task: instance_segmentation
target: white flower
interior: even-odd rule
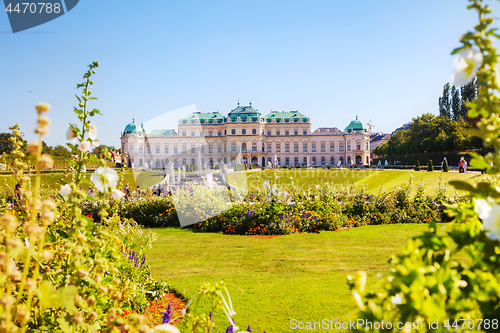
[[[395,305],[403,304],[402,303],[403,299],[401,295],[402,294],[398,294],[392,297],[391,298],[391,302]]]
[[[60,188],[59,194],[62,196],[68,196],[71,192],[71,188],[69,184],[67,184],[65,185]]]
[[[111,192],[112,196],[115,200],[119,200],[124,197],[125,194],[121,191],[117,189],[112,189]]]
[[[155,327],[154,326],[153,332],[156,333],[180,333],[179,329],[174,326],[170,324],[162,324]]]
[[[108,167],[99,167],[91,176],[90,180],[94,183],[96,189],[100,192],[104,192],[108,189],[113,189],[116,187],[118,180],[118,175],[115,170]]]
[[[6,169],[6,168],[5,164],[0,164],[0,170],[5,171]]]
[[[265,190],[268,190],[269,188],[269,181],[264,181],[263,184],[263,188],[264,186]]]
[[[96,140],[97,141],[92,141],[91,143],[91,147],[98,147],[100,146],[100,142]]]
[[[475,212],[478,214],[479,218],[483,219],[483,220],[487,218],[490,214],[492,209],[490,205],[486,200],[482,199],[477,199],[475,205]]]
[[[97,133],[97,128],[95,127],[95,123],[93,123],[89,129],[88,135],[90,139],[94,141],[95,139],[96,141]]]
[[[456,86],[462,86],[467,84],[471,82],[474,78],[478,70],[481,66],[483,62],[483,56],[481,52],[470,48],[468,48],[463,50],[458,53],[455,59],[455,70],[451,76],[451,82]]]
[[[489,213],[487,217],[482,218],[483,222],[483,227],[486,232],[486,236],[490,239],[500,241],[500,204],[493,204]],[[484,212],[483,216],[486,216],[485,210]]]
[[[91,146],[90,142],[88,141],[83,141],[79,143],[78,148],[80,151],[87,152],[90,150]]]
[[[73,123],[72,125],[71,123],[67,131],[66,136],[67,140],[72,140],[76,138],[74,127],[75,129],[77,126],[77,124]]]

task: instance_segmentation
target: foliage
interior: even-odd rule
[[[477,129],[473,132],[482,139],[485,146],[494,148],[485,157],[475,153],[470,165],[484,170],[493,177],[491,181],[474,186],[461,182],[453,182],[455,188],[468,191],[468,199],[462,202],[447,205],[446,213],[453,218],[453,223],[446,228],[444,234],[438,234],[436,223],[431,223],[427,232],[411,240],[403,250],[392,258],[392,268],[377,281],[368,291],[365,287],[366,275],[362,272],[348,278],[348,282],[358,308],[351,318],[366,322],[377,323],[386,322],[385,327],[378,329],[358,326],[350,330],[354,332],[386,332],[393,331],[386,323],[417,323],[419,332],[478,331],[495,332],[499,331],[500,299],[500,242],[500,196],[498,188],[498,173],[500,169],[500,122],[498,116],[500,112],[498,71],[498,54],[491,38],[500,38],[492,24],[491,9],[480,1],[470,0],[469,8],[479,13],[479,22],[471,32],[467,32],[461,39],[462,46],[452,51],[459,56],[455,73],[467,78],[477,75],[477,98],[466,104],[469,118],[477,119]],[[458,253],[466,253],[468,260],[457,263]],[[415,326],[404,329],[409,332]]]
[[[433,162],[434,161],[430,160],[428,162],[427,171],[431,172],[434,171]]]
[[[442,167],[442,171],[444,172],[448,172],[449,170],[449,168],[448,163],[446,158],[444,158]]]
[[[480,140],[476,139],[469,133],[470,127],[467,122],[453,120],[447,117],[437,117],[431,114],[424,114],[413,119],[409,130],[398,131],[392,135],[388,142],[381,144],[373,150],[374,154],[383,156],[388,155],[404,155],[414,153],[427,153],[456,151],[482,148],[483,146]]]
[[[78,189],[83,180],[76,170],[70,183],[62,187],[59,195],[41,193],[41,170],[52,167],[54,161],[50,155],[42,153],[43,148],[42,139],[48,132],[50,120],[46,114],[50,107],[43,103],[36,106],[38,114],[38,126],[35,132],[39,134],[38,140],[30,143],[26,149],[36,157],[36,176],[33,183],[25,173],[27,166],[22,160],[24,155],[17,125],[13,127],[12,147],[13,161],[10,168],[17,182],[21,185],[20,198],[13,207],[1,205],[2,213],[0,217],[0,332],[30,331],[45,332],[83,332],[94,331],[109,332],[118,330],[132,332],[147,332],[146,317],[139,315],[122,316],[124,309],[139,312],[145,308],[150,300],[156,298],[166,290],[166,284],[153,281],[149,275],[149,266],[144,256],[139,264],[129,253],[134,251],[140,255],[154,239],[154,234],[143,236],[140,228],[134,223],[108,213],[109,207],[106,202],[114,191],[108,186],[93,199],[101,203],[99,215],[102,223],[95,223],[92,218],[81,214],[80,202],[88,196]],[[87,102],[90,98],[90,78],[98,64],[93,62],[85,76],[87,82],[78,86],[84,88],[82,109],[74,109],[82,123],[82,129],[78,137],[80,143],[91,138],[88,118],[97,113],[97,110],[87,111]],[[88,153],[74,145],[72,149],[74,153],[80,152],[80,159],[72,162],[74,166],[81,166]],[[104,166],[105,160],[94,161]],[[108,181],[104,175],[100,180],[104,182]],[[94,178],[94,184],[100,181]]]
[[[415,167],[415,171],[421,171],[420,161],[419,163],[418,159]]]

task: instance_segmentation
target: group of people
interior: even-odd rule
[[[463,173],[467,172],[467,161],[463,158],[465,157],[461,157],[461,158],[458,165],[459,169],[459,173]]]

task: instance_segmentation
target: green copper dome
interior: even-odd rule
[[[359,118],[356,115],[356,120],[351,121],[350,124],[346,127],[344,131],[348,133],[357,132],[363,132],[368,133],[368,130],[364,123],[357,119]]]
[[[139,128],[138,128],[133,119],[133,122],[128,124],[125,128],[124,131],[125,134],[130,134],[139,132]]]

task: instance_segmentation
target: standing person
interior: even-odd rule
[[[124,195],[125,201],[129,201],[128,200],[130,193],[130,189],[128,184],[127,184],[124,189],[124,191],[125,197]]]
[[[22,197],[21,185],[20,184],[16,184],[15,186],[14,193],[14,206],[19,207],[21,203]]]
[[[459,169],[459,173],[463,173],[464,171],[464,166],[463,161],[464,163],[464,159],[463,156],[460,160],[458,165]]]
[[[137,186],[136,191],[137,197],[140,197],[141,193],[141,190],[139,186]]]
[[[464,173],[467,172],[467,162],[464,158],[463,165],[463,171]]]

